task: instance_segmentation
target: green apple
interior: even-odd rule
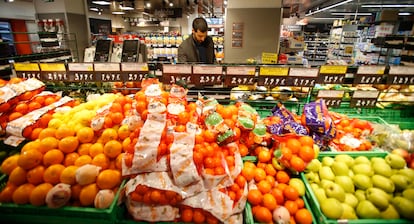
[[[322,165],[324,166],[328,166],[328,167],[332,165],[334,161],[334,158],[326,156],[324,157],[323,157],[321,161],[322,161]]]
[[[404,158],[399,155],[395,154],[389,154],[385,157],[385,161],[390,165],[392,169],[401,169],[405,167],[406,167],[406,162]]]
[[[285,168],[285,166],[281,163],[280,163],[276,157],[273,157],[272,159],[272,163],[273,167],[277,170],[284,170]]]
[[[318,184],[314,183],[312,183],[310,184],[312,191],[316,191],[314,190],[320,188]]]
[[[390,177],[390,180],[394,183],[396,190],[403,190],[407,188],[410,183],[409,178],[407,176],[400,174],[395,174]]]
[[[399,214],[395,207],[391,204],[389,204],[387,208],[385,210],[381,211],[381,215],[380,213],[382,219],[400,219],[400,215]]]
[[[345,203],[342,203],[343,211],[342,215],[341,215],[340,219],[352,220],[353,219],[358,219],[358,218],[354,209],[354,208],[349,205]]]
[[[319,176],[321,180],[329,180],[333,181],[335,177],[335,175],[332,170],[331,167],[327,166],[322,166],[319,171]],[[329,157],[323,157],[326,158],[331,158]]]
[[[381,157],[374,157],[370,159],[371,163],[371,164],[376,163],[386,163],[385,159]]]
[[[330,219],[339,219],[342,215],[343,211],[343,207],[340,201],[339,201],[335,198],[327,198],[320,203],[321,210],[326,217]]]
[[[333,172],[336,176],[347,176],[349,172],[349,170],[348,166],[345,162],[339,161],[335,161],[331,166],[331,168]]]
[[[343,188],[346,193],[354,193],[355,191],[355,187],[352,178],[348,176],[335,176],[334,182],[338,184]]]
[[[378,188],[374,188],[368,188],[365,193],[366,193],[366,196],[367,200],[371,201],[375,206],[381,210],[385,210],[388,206],[389,205],[389,201],[388,199],[389,195],[384,191]]]
[[[355,192],[355,197],[359,200],[357,201],[361,201],[366,200],[365,191],[360,189],[357,189]]]
[[[319,203],[321,203],[323,201],[327,199],[327,197],[325,192],[323,188],[319,188],[314,190],[314,194]]]
[[[318,159],[314,159],[312,160],[308,163],[306,167],[305,172],[318,172],[321,167],[322,166],[320,161]]]
[[[359,202],[356,209],[356,212],[359,218],[366,219],[377,219],[381,217],[380,214],[380,212],[371,201],[365,200]]]
[[[354,172],[350,169],[349,170],[348,176],[352,178],[354,176]]]
[[[304,174],[309,183],[315,183],[319,184],[320,183],[320,179],[318,174],[314,172],[310,172],[305,174]]]
[[[359,164],[369,164],[371,163],[369,159],[365,156],[357,156],[354,160],[354,165]]]
[[[352,167],[352,172],[353,170],[354,174],[363,174],[368,176],[372,176],[374,173],[374,172],[370,164],[357,164]]]
[[[405,198],[410,199],[408,200],[414,201],[414,188],[407,188],[409,189],[405,189],[402,193],[402,196]]]
[[[333,183],[330,183],[326,186],[324,188],[326,194],[328,198],[335,198],[339,200],[340,202],[344,202],[345,200],[345,192],[343,188],[339,185],[335,183],[331,182]]]
[[[414,169],[408,168],[403,168],[405,169],[401,169],[396,173],[401,174],[402,174],[406,176],[410,179],[411,182],[414,182]]]
[[[414,202],[409,200],[409,199],[399,196],[395,197],[391,200],[392,205],[394,206],[401,216],[407,219],[414,220]]]
[[[300,196],[303,196],[305,193],[305,186],[302,180],[298,178],[292,178],[290,179],[288,184],[293,187],[298,191]]]
[[[330,180],[323,179],[322,181],[321,179],[320,186],[320,187],[325,188],[330,184],[335,182],[332,181]]]
[[[393,181],[392,181],[388,178],[381,175],[374,175],[370,178],[372,179],[373,186],[381,189],[388,193],[393,193],[395,190],[395,186]]]
[[[314,144],[313,147],[315,153],[315,157],[313,158],[318,158],[320,151],[320,147],[316,144]]]
[[[352,167],[354,164],[354,160],[350,155],[344,154],[340,154],[336,156],[335,157],[335,161],[345,162],[346,163],[348,167]]]
[[[373,184],[371,178],[369,176],[362,174],[355,174],[353,178],[354,184],[357,188],[364,190],[365,190],[373,186]]]
[[[389,163],[373,163],[372,166],[373,169],[375,174],[381,175],[385,177],[390,177],[393,173],[392,169],[391,168],[388,164]]]
[[[349,205],[354,208],[356,208],[356,207],[358,203],[359,202],[357,197],[354,194],[350,193],[346,193],[345,195],[345,199],[344,203],[348,204]]]

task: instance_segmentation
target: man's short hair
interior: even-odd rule
[[[196,33],[198,31],[205,33],[203,32],[207,32],[208,28],[208,25],[205,19],[200,17],[195,19],[194,18],[192,25],[192,27]]]

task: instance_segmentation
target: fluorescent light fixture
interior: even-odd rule
[[[305,15],[306,16],[314,15],[315,14],[326,10],[340,6],[350,2],[354,0],[347,0],[345,1],[344,1],[337,3],[333,5],[328,6],[324,8],[311,12]]]
[[[412,13],[406,12],[401,12],[397,15],[404,16],[408,16],[412,15]]]
[[[102,5],[109,5],[112,4],[108,1],[106,1],[100,0],[102,1],[97,0],[99,1],[92,1],[93,4]]]
[[[88,10],[92,11],[99,12],[99,9],[95,7],[92,7]]]
[[[123,10],[132,10],[135,8],[128,6],[121,6],[119,7]]]
[[[340,20],[345,18],[337,18],[331,17],[333,18],[323,17],[315,17],[310,19],[315,20]]]
[[[147,8],[150,8],[151,7],[151,3],[149,2],[147,2],[146,5]]]
[[[368,13],[356,12],[333,12],[330,14],[335,15],[352,15],[363,16],[367,16],[372,15],[372,13]]]
[[[379,5],[373,4],[375,5],[363,5],[360,7],[365,8],[403,8],[414,7],[414,5],[412,4],[404,4],[406,5],[398,4],[393,4]]]
[[[121,11],[113,11],[112,14],[117,15],[121,15],[126,13],[122,11]]]

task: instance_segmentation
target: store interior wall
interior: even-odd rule
[[[36,12],[33,2],[20,1],[16,1],[12,3],[8,3],[4,1],[0,1],[0,19],[14,19],[31,20],[35,20],[35,16]]]
[[[279,39],[280,35],[281,13],[281,8],[228,8],[226,16],[225,32],[224,61],[226,63],[245,63],[248,58],[260,59],[262,52],[278,53]],[[233,23],[243,23],[243,46],[240,48],[232,48],[232,27]]]

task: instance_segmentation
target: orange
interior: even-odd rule
[[[269,193],[270,192],[272,187],[270,183],[269,182],[265,180],[261,180],[261,181],[257,183],[257,187],[261,192],[263,194]]]
[[[204,215],[202,210],[200,209],[194,209],[193,214],[193,219],[194,223],[204,223],[205,221],[205,215]]]
[[[93,144],[89,147],[89,154],[91,157],[95,157],[97,155],[101,153],[103,153],[103,144],[98,142]]]
[[[235,180],[235,184],[236,183],[238,184],[240,188],[244,188],[244,187],[247,182],[244,176],[242,175],[238,175]]]
[[[81,186],[83,185],[77,184],[73,185],[71,187],[71,199],[75,201],[78,201],[79,199],[80,193],[83,187]]]
[[[265,179],[266,177],[266,173],[264,169],[262,168],[256,168],[255,170],[255,174],[254,178],[256,182],[260,182],[260,181]]]
[[[297,203],[295,201],[287,200],[286,200],[284,204],[284,205],[289,212],[291,216],[294,216],[298,209]]]
[[[67,154],[73,152],[78,148],[79,142],[77,138],[73,136],[69,136],[65,137],[59,141],[59,145],[58,146],[61,151]]]
[[[10,174],[8,181],[8,182],[17,186],[19,186],[27,182],[27,177],[26,179],[27,173],[27,171],[19,166],[17,166]]]
[[[257,222],[258,221],[260,223],[271,223],[272,221],[272,217],[273,217],[271,212],[268,208],[261,206],[258,208],[257,208],[254,216]]]
[[[49,137],[44,137],[44,138],[40,140],[39,151],[44,154],[48,151],[53,149],[57,149],[59,144],[59,140],[54,137],[48,136]],[[41,136],[42,132],[47,129],[43,129],[43,130],[40,134]]]
[[[40,123],[39,122],[40,127],[44,128],[48,127],[49,121],[53,118],[52,114],[48,113],[45,114],[41,117],[39,121]]]
[[[274,176],[267,175],[265,179],[266,181],[270,183],[271,187],[274,187],[276,185],[276,181]]]
[[[32,141],[28,142],[22,147],[21,152],[22,153],[29,150],[34,149],[40,151],[40,140],[34,140],[36,141]]]
[[[61,174],[65,168],[62,164],[54,164],[50,166],[45,169],[43,178],[45,182],[50,183],[54,185],[59,183]]]
[[[305,163],[300,157],[296,156],[292,156],[292,159],[290,160],[290,164],[293,169],[299,172],[300,172],[304,171],[306,167]]]
[[[39,134],[39,138],[40,140],[46,137],[55,137],[56,130],[57,129],[51,128],[47,127],[49,128],[44,128]]]
[[[46,106],[51,104],[57,101],[53,96],[50,96],[45,99],[44,104]]]
[[[216,137],[217,137],[215,133],[213,131],[209,130],[204,130],[203,133],[204,141],[207,142],[211,143],[216,141]]]
[[[75,131],[72,128],[65,124],[59,126],[55,133],[55,137],[58,139],[62,139],[69,136],[73,136],[75,135]]]
[[[19,157],[19,154],[15,154],[7,158],[2,162],[1,167],[1,172],[7,175],[11,175],[10,174],[13,170],[14,169],[18,166],[17,162]]]
[[[28,126],[24,128],[22,133],[23,134],[21,135],[27,139],[29,139],[32,134],[32,130],[33,130],[32,126]]]
[[[92,145],[92,143],[82,143],[84,144],[80,144],[77,149],[77,153],[81,156],[82,155],[90,155],[90,149]]]
[[[125,125],[121,125],[118,130],[117,133],[120,140],[123,140],[127,138],[131,133],[129,129],[128,125],[124,124]]]
[[[123,152],[128,152],[132,151],[133,147],[133,145],[131,143],[131,139],[132,138],[129,137],[125,138],[122,142]]]
[[[31,205],[36,206],[41,206],[45,204],[45,202],[46,196],[49,191],[49,190],[53,188],[53,185],[49,183],[42,183],[35,187],[31,193],[29,199]]]
[[[259,162],[266,163],[270,161],[271,159],[271,153],[267,150],[261,150],[258,155],[258,158]]]
[[[99,173],[98,178],[97,176],[96,182],[97,186],[101,189],[112,189],[115,187],[119,186],[121,183],[121,179],[122,177],[120,171],[116,170],[107,169]]]
[[[122,145],[119,141],[115,140],[111,140],[107,142],[106,142],[104,146],[104,154],[111,159],[116,158],[122,151]]]
[[[285,200],[284,197],[283,192],[284,191],[276,187],[274,187],[271,191],[271,193],[274,197],[276,200],[278,205],[283,205]]]
[[[31,99],[34,93],[35,92],[28,91],[26,92],[25,92],[19,96],[19,99],[23,101],[27,101]]]
[[[297,203],[299,209],[301,209],[305,207],[304,200],[303,199],[299,197],[299,198],[294,201]]]
[[[27,182],[32,184],[37,185],[41,183],[43,183],[43,177],[45,169],[45,167],[41,165],[40,165],[33,168],[27,172],[26,176],[27,180]]]
[[[88,127],[82,127],[76,132],[76,136],[78,139],[80,143],[89,143],[93,141],[94,137],[94,132],[92,128]]]
[[[1,113],[8,111],[10,108],[10,103],[2,103],[0,106],[0,112],[3,112]]]
[[[79,195],[80,204],[83,206],[90,206],[94,204],[94,200],[99,190],[97,186],[97,184],[93,183],[88,185],[87,185],[82,188]]]
[[[291,186],[288,185],[283,191],[284,195],[287,200],[290,200],[294,201],[299,198],[299,193],[295,187]]]
[[[42,105],[44,104],[44,100],[45,100],[44,96],[37,96],[32,100],[35,101]]]
[[[307,209],[303,208],[301,209],[299,209],[295,214],[295,219],[297,223],[302,224],[312,224],[312,215]]]
[[[190,116],[190,114],[188,112],[184,111],[183,111],[179,113],[177,117],[177,120],[178,124],[182,125],[186,125],[189,120]]]
[[[266,164],[265,168],[264,168],[267,175],[270,176],[276,176],[277,171],[272,164]]]
[[[260,190],[256,189],[252,189],[248,191],[247,199],[249,203],[253,205],[257,205],[261,204],[263,199],[263,195]]]
[[[43,157],[42,153],[37,150],[33,149],[32,150],[28,150],[21,153],[17,161],[17,164],[22,168],[26,170],[32,169],[33,168],[42,163],[42,157]]]
[[[241,156],[245,156],[249,154],[249,150],[247,146],[243,144],[239,144],[239,151]]]
[[[191,223],[193,219],[193,210],[190,208],[183,208],[185,209],[181,209],[181,221],[188,223]]]
[[[88,155],[82,155],[78,157],[75,161],[74,165],[80,167],[87,164],[91,164],[92,160],[92,158]]]
[[[306,146],[313,147],[313,145],[314,141],[313,141],[312,137],[308,136],[303,136],[299,137],[299,142],[300,142],[302,146]]]
[[[263,195],[263,206],[267,208],[271,211],[273,211],[277,206],[277,202],[273,195],[269,193],[267,193]]]
[[[76,172],[78,168],[77,166],[72,165],[65,168],[64,169],[61,174],[59,180],[60,178],[60,182],[63,183],[67,184],[72,185],[76,184]]]
[[[42,105],[37,102],[32,102],[28,104],[29,111],[31,111],[36,110],[42,107]]]
[[[124,116],[122,112],[113,112],[109,114],[110,117],[114,125],[118,125],[121,124],[122,120],[123,122]]]
[[[105,154],[101,153],[95,156],[94,156],[91,162],[92,165],[94,165],[98,166],[102,168],[101,170],[103,170],[108,169],[110,165],[110,161],[108,157]]]
[[[299,156],[304,162],[309,162],[313,159],[315,158],[315,152],[313,148],[313,144],[312,146],[306,146],[308,145],[300,147]]]
[[[100,138],[101,138],[103,144],[104,144],[112,140],[117,140],[118,138],[118,134],[116,129],[112,128],[106,128],[102,133]]]
[[[114,113],[115,112],[121,112],[123,111],[122,106],[119,102],[116,102],[114,101],[111,106],[110,108],[110,112]]]
[[[79,158],[79,154],[75,152],[67,154],[66,153],[64,160],[63,165],[67,167],[67,166],[74,165],[76,160],[77,159]]]
[[[242,172],[242,174],[248,182],[252,180],[253,178],[254,180],[255,172],[255,168],[244,166],[242,169],[241,174]]]
[[[283,171],[278,171],[276,175],[276,181],[279,183],[285,183],[285,184],[289,182],[290,178],[290,177],[286,172],[286,171],[281,170]]]
[[[38,128],[34,128],[32,131],[29,139],[33,141],[34,140],[38,139],[41,131],[43,130],[43,128],[37,127]]]
[[[43,164],[45,167],[49,167],[50,165],[57,164],[61,164],[63,161],[65,156],[64,156],[63,152],[57,149],[52,149],[45,153],[43,157]]]
[[[22,114],[26,114],[29,110],[29,108],[27,104],[25,103],[18,103],[15,108],[14,110],[17,112],[21,113]]]
[[[124,153],[122,153],[118,155],[115,160],[115,168],[120,171],[122,170],[122,162]]]
[[[10,114],[8,118],[9,121],[15,120],[23,116],[23,114],[19,112],[14,112]]]
[[[8,203],[12,202],[12,197],[13,193],[17,188],[17,186],[13,184],[8,183],[1,191],[0,194],[0,202],[4,203]]]
[[[16,204],[28,204],[30,201],[30,195],[35,188],[34,184],[26,183],[24,184],[19,186],[13,193],[12,197],[12,201]]]
[[[290,149],[294,155],[295,154],[298,153],[301,146],[301,145],[300,141],[294,138],[289,138],[286,143],[286,147]]]

